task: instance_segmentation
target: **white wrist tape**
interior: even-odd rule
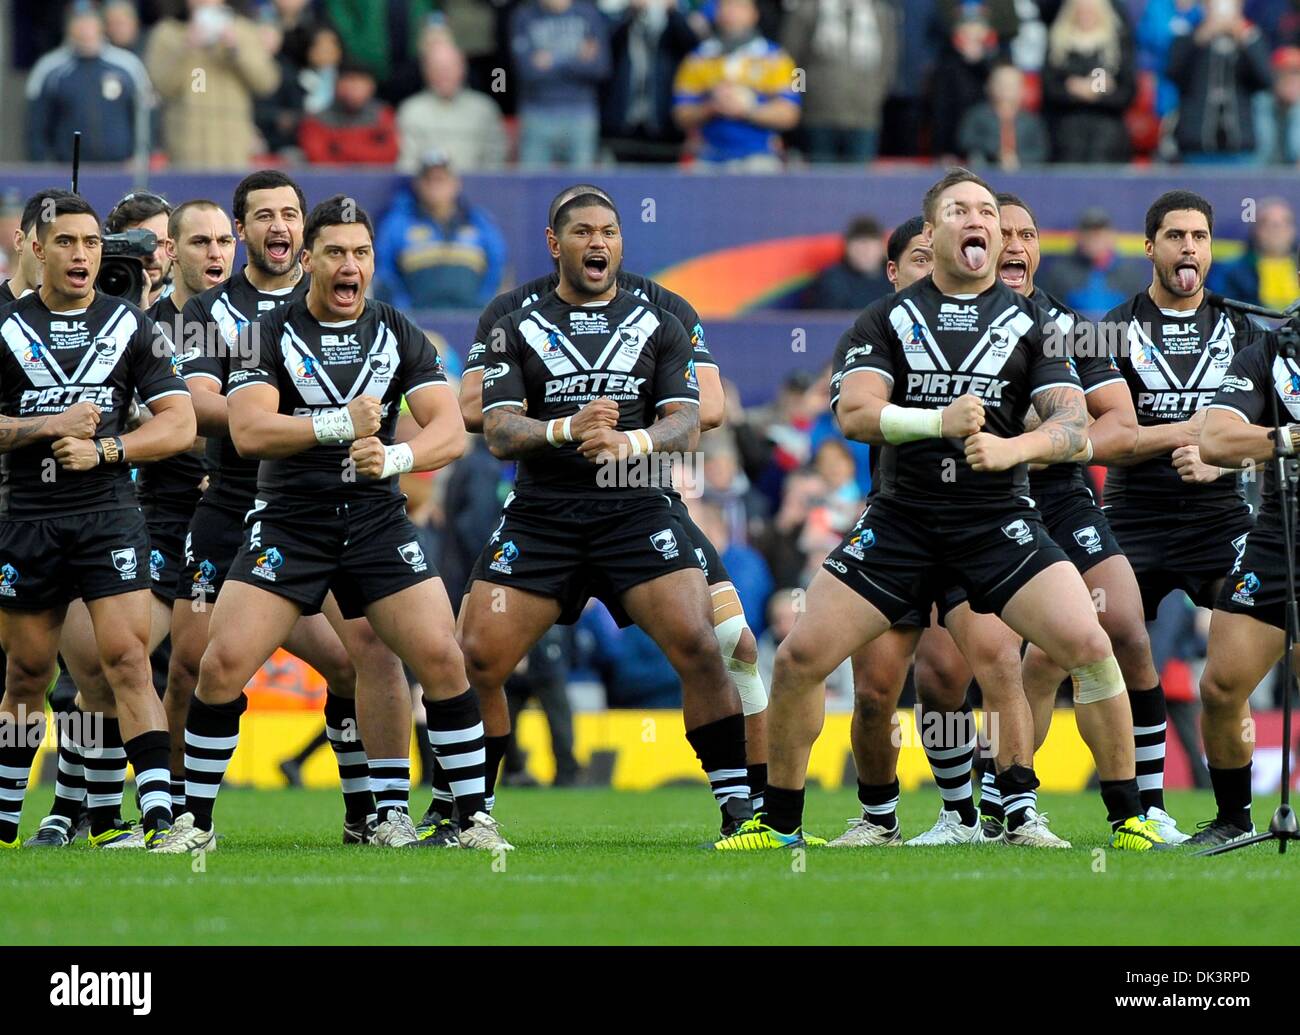
[[[1092,461],[1095,452],[1094,445],[1091,439],[1088,439],[1086,449],[1086,454],[1081,462],[1086,464]]]
[[[879,422],[882,435],[889,444],[898,444],[925,439],[942,437],[942,410],[913,408],[888,404],[881,411]]]
[[[1283,453],[1287,455],[1292,455],[1296,452],[1295,445],[1295,430],[1298,426],[1291,424],[1287,424],[1282,427],[1280,433],[1280,437],[1277,443],[1278,449]]]
[[[385,446],[385,460],[380,478],[386,478],[411,471],[414,464],[413,452],[407,442],[395,445]]]
[[[648,432],[642,428],[624,433],[629,441],[630,455],[634,456],[653,452],[653,442]]]
[[[316,440],[323,444],[336,444],[349,443],[355,439],[355,432],[351,416],[347,408],[316,412],[311,419]]]
[[[555,418],[549,421],[546,428],[546,435],[548,443],[554,447],[559,447],[565,443],[573,441],[572,430],[572,415],[564,418]]]

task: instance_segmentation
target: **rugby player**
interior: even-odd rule
[[[1091,420],[1084,462],[1064,462],[1030,470],[1030,491],[1052,537],[1075,564],[1096,601],[1099,621],[1110,640],[1128,691],[1136,728],[1143,717],[1142,704],[1153,693],[1163,700],[1144,622],[1140,592],[1130,564],[1116,541],[1084,478],[1084,463],[1104,464],[1132,452],[1137,436],[1137,421],[1128,387],[1115,362],[1095,335],[1088,341],[1084,334],[1093,330],[1077,314],[1033,283],[1042,258],[1035,214],[1023,200],[1005,192],[998,196],[1003,238],[999,275],[1006,285],[1045,308],[1061,328],[1060,342],[1069,349],[1084,390]],[[1052,716],[1057,689],[1067,677],[1064,671],[1052,664],[1040,647],[1028,645],[1024,662],[1024,687],[1034,713],[1035,751],[1045,742]],[[1187,838],[1162,806],[1144,802],[1146,818],[1168,843],[1178,844]],[[1141,790],[1150,732],[1135,732],[1137,769]],[[995,800],[983,812],[992,823],[999,819]],[[1034,427],[1037,415],[1029,413],[1026,428]]]
[[[171,851],[209,850],[215,845],[212,806],[238,739],[240,717],[248,702],[242,688],[304,613],[318,612],[332,590],[344,619],[365,622],[411,667],[424,691],[426,712],[438,755],[449,772],[463,824],[455,843],[474,849],[512,848],[484,809],[482,725],[474,695],[468,690],[449,602],[407,516],[395,477],[402,472],[439,469],[463,453],[464,425],[436,353],[419,329],[391,306],[365,299],[374,272],[373,227],[365,211],[340,194],[316,206],[307,220],[303,241],[303,267],[312,277],[307,294],[263,318],[260,351],[252,365],[232,359],[227,380],[230,434],[242,455],[261,458],[256,505],[247,518],[244,541],[213,609],[212,631],[186,727],[187,812],[177,819]],[[379,812],[372,843],[395,848],[421,844],[407,810],[410,759],[393,754],[369,760]],[[410,443],[392,444],[402,396],[421,429]],[[409,745],[409,703],[403,693],[405,741]]]
[[[713,607],[713,625],[726,665],[739,691],[746,724],[747,772],[752,798],[759,807],[766,782],[766,690],[757,669],[757,642],[746,621],[739,597],[718,551],[693,521],[676,488],[664,487],[675,517],[686,531],[705,572]],[[701,433],[721,425],[724,417],[724,395],[717,363],[709,352],[701,319],[688,301],[647,278],[620,269],[618,286],[671,312],[689,330],[699,386]],[[497,296],[482,313],[461,383],[461,409],[468,429],[482,431],[482,384],[484,367],[491,360],[490,333],[498,319],[516,310],[529,308],[559,285],[556,271]],[[488,750],[489,807],[493,802],[493,783],[510,729],[509,715],[484,702]],[[588,183],[567,187],[552,200],[548,213],[547,241],[554,237],[553,222],[560,205],[585,192],[612,201],[604,190]],[[442,774],[435,774],[433,802],[421,825],[424,830],[444,817],[449,803]],[[608,601],[620,626],[631,623],[620,611],[616,601]]]
[[[245,515],[255,507],[258,460],[241,457],[229,434],[224,382],[232,360],[250,358],[261,346],[257,320],[281,306],[305,296],[309,282],[300,261],[306,202],[300,187],[282,172],[265,170],[249,174],[236,187],[233,198],[234,230],[247,249],[248,263],[228,279],[222,278],[185,302],[179,326],[184,338],[181,372],[194,397],[200,432],[207,437],[208,488],[197,505],[185,541],[184,563],[172,616],[172,646],[166,698],[172,741],[172,779],[178,810],[187,805],[184,730],[202,655],[209,639],[212,603],[221,591],[229,566],[240,546]],[[355,704],[357,665],[364,667],[375,694],[385,694],[385,707],[372,707],[368,720],[382,721],[388,737],[395,722],[393,695],[401,685],[400,665],[364,623],[346,623],[329,597],[323,615],[310,615],[297,623],[283,646],[323,675],[328,689],[324,708],[327,732],[338,764],[345,809],[343,842],[364,843],[373,827],[376,809],[371,789],[368,757]],[[205,281],[220,277],[217,263],[204,266]],[[211,229],[225,230],[224,216]]]
[[[618,286],[623,250],[620,215],[604,194],[581,193],[559,205],[547,236],[551,257],[559,262],[558,286],[532,306],[499,319],[488,336],[490,367],[483,376],[483,430],[494,456],[519,460],[518,480],[462,606],[462,636],[469,676],[487,710],[507,717],[503,682],[535,642],[555,621],[574,618],[588,594],[612,600],[659,645],[682,681],[686,734],[707,774],[725,827],[738,826],[751,817],[742,706],[719,652],[705,575],[663,477],[638,477],[638,472],[662,473],[665,456],[690,450],[698,433],[698,389],[691,337],[672,313]]]
[[[1104,337],[1114,338],[1115,360],[1127,383],[1140,426],[1136,445],[1129,455],[1111,458],[1105,485],[1105,515],[1136,577],[1147,622],[1153,620],[1164,597],[1180,588],[1199,606],[1214,607],[1224,576],[1241,556],[1253,518],[1236,485],[1239,470],[1203,462],[1198,444],[1206,413],[1237,351],[1260,334],[1243,319],[1206,299],[1205,284],[1212,258],[1213,209],[1207,200],[1191,191],[1179,190],[1163,193],[1149,208],[1145,220],[1145,250],[1153,268],[1151,286],[1106,314],[1100,325]],[[1128,683],[1138,745],[1138,776],[1144,813],[1164,816],[1163,782],[1167,718],[1164,693],[1153,670]]]
[[[1072,459],[1086,447],[1086,402],[1066,358],[1047,354],[1048,316],[997,279],[1001,232],[995,192],[969,170],[953,169],[927,192],[923,210],[935,257],[934,273],[902,292],[874,303],[858,318],[839,378],[838,419],[848,435],[882,446],[882,486],[855,536],[870,532],[872,545],[863,562],[845,550],[851,535],[828,558],[809,588],[806,610],[777,652],[772,699],[770,779],[765,814],[714,846],[725,851],[802,846],[803,787],[810,750],[825,712],[819,685],[840,662],[928,599],[935,576],[956,577],[977,612],[998,614],[1019,636],[1039,644],[1072,676],[1080,730],[1094,755],[1116,849],[1144,851],[1165,844],[1142,817],[1133,766],[1132,726],[1120,673],[1081,576],[1047,534],[1027,494],[1026,464]],[[1023,418],[1032,401],[1043,421],[1035,431],[1023,432]]]
[[[1032,808],[1034,787],[1028,754],[1028,714],[1020,681],[1019,638],[994,616],[973,613],[960,586],[949,586],[938,592],[933,623],[929,607],[905,614],[891,629],[852,655],[855,690],[851,735],[862,815],[849,820],[847,830],[829,843],[833,847],[864,847],[903,844],[896,814],[899,795],[896,767],[898,752],[896,710],[910,664],[915,656],[915,684],[920,705],[919,732],[943,803],[935,826],[906,842],[914,846],[957,844],[996,839],[1027,846],[1067,846]],[[1012,833],[981,829],[973,800],[971,775],[977,739],[973,714],[965,698],[973,675],[987,688],[986,713],[996,712],[1010,735],[998,740],[1013,817]],[[897,227],[888,241],[886,274],[899,291],[932,272],[933,252],[919,215]],[[837,349],[837,370],[852,341],[846,333]],[[847,547],[856,554],[871,547],[859,531],[858,539]],[[991,777],[983,798],[1000,793]]]
[[[192,446],[196,424],[188,391],[174,372],[171,351],[156,349],[156,331],[145,313],[129,302],[96,292],[102,240],[98,217],[89,204],[76,196],[61,196],[38,217],[34,252],[43,265],[41,288],[8,307],[0,317],[2,408],[7,411],[0,553],[0,638],[8,656],[6,689],[0,713],[12,728],[26,715],[26,729],[9,729],[0,752],[0,842],[13,847],[25,784],[44,722],[42,696],[51,680],[68,603],[80,596],[88,608],[103,675],[113,692],[126,758],[136,770],[146,847],[159,849],[172,820],[166,773],[167,738],[164,715],[152,685],[148,656],[150,592],[147,573],[148,537],[126,464],[159,460]],[[137,429],[123,434],[132,399],[138,393],[154,416]]]
[[[1276,333],[1236,353],[1208,410],[1200,439],[1201,462],[1235,469],[1266,463],[1258,519],[1247,535],[1245,548],[1226,578],[1213,607],[1205,668],[1201,678],[1202,736],[1217,807],[1216,815],[1186,842],[1193,847],[1213,847],[1254,834],[1251,810],[1253,738],[1249,698],[1284,652],[1287,590],[1287,561],[1283,528],[1283,504],[1273,460],[1275,448],[1294,457],[1300,446],[1300,364],[1281,355]],[[1286,421],[1280,442],[1274,441],[1274,411]]]
[[[45,188],[36,192],[26,200],[20,219],[20,225],[15,234],[14,244],[18,257],[18,261],[11,277],[0,284],[0,306],[6,305],[40,286],[42,265],[34,250],[33,245],[37,237],[37,223],[50,200],[65,196],[73,196],[71,192],[58,188]]]

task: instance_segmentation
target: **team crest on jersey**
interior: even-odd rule
[[[17,595],[14,587],[20,578],[18,571],[12,564],[6,563],[0,567],[0,596],[13,597]]]
[[[162,577],[162,572],[165,566],[165,557],[159,550],[153,549],[150,553],[149,564],[150,562],[150,576],[152,581],[161,581]]]
[[[284,564],[284,559],[278,548],[272,547],[263,551],[256,559],[252,573],[268,581],[276,581],[276,571]]]
[[[1025,520],[1018,519],[1001,528],[1004,534],[1019,545],[1030,545],[1035,538],[1032,530]]]
[[[492,561],[489,566],[490,570],[507,575],[512,574],[512,566],[521,553],[512,540],[507,540],[495,551]]]
[[[618,333],[620,342],[620,352],[632,360],[636,359],[643,344],[641,332],[635,328],[625,327],[619,329]]]
[[[1249,571],[1236,583],[1232,597],[1232,602],[1245,606],[1253,607],[1255,603],[1254,596],[1261,588],[1261,581],[1255,573]]]
[[[137,573],[138,561],[135,548],[124,548],[111,551],[110,557],[115,568],[120,574],[123,580],[133,579]]]
[[[416,540],[397,547],[400,557],[416,572],[425,572],[428,566],[422,548]]]
[[[1102,547],[1101,537],[1095,526],[1089,525],[1074,531],[1073,536],[1076,542],[1090,554],[1094,554],[1101,551]]]
[[[876,541],[873,529],[864,529],[853,534],[846,542],[844,546],[844,553],[860,561],[864,559],[864,551],[874,546]]]
[[[392,356],[385,354],[376,354],[369,357],[369,364],[372,370],[377,374],[385,376],[391,373],[392,367]]]
[[[316,362],[311,356],[304,356],[295,371],[296,375],[300,378],[309,379],[314,379],[316,375]]]
[[[665,561],[676,559],[679,555],[678,545],[673,529],[664,529],[649,536],[652,545],[661,555]]]
[[[543,359],[555,357],[562,353],[558,332],[554,331],[550,331],[546,336],[546,340],[541,353]]]
[[[116,341],[112,338],[104,337],[94,339],[93,347],[97,355],[104,357],[109,357],[117,350],[118,346]]]

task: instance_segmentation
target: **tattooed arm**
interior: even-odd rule
[[[1005,471],[1023,463],[1048,464],[1070,460],[1086,448],[1087,436],[1087,407],[1084,394],[1080,388],[1062,386],[1043,390],[1034,398],[1034,406],[1040,419],[1039,426],[1011,439],[1003,439],[989,433],[980,432],[967,438],[965,448],[967,462],[977,471]]]
[[[1020,436],[1024,452],[1021,462],[1054,463],[1069,460],[1084,452],[1088,440],[1087,433],[1088,416],[1086,398],[1082,390],[1072,387],[1057,387],[1043,390],[1034,399],[1034,409],[1042,421],[1037,428]]]
[[[493,407],[482,414],[482,429],[490,451],[494,457],[503,460],[512,460],[550,448],[546,435],[547,422],[524,416],[523,407],[514,405],[502,405]]]
[[[101,410],[91,402],[80,402],[57,414],[27,418],[0,416],[0,453],[6,453],[26,447],[43,440],[55,440],[64,438],[91,439],[100,422]]]
[[[588,459],[598,463],[602,455],[631,451],[631,435],[648,435],[651,443],[649,452],[662,453],[684,453],[693,449],[699,430],[699,407],[693,403],[669,402],[661,406],[661,416],[650,427],[634,432],[624,432],[613,430],[612,426],[593,428],[582,436],[579,451]]]

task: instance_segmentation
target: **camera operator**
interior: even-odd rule
[[[146,310],[157,304],[170,280],[172,261],[167,250],[168,242],[168,225],[172,207],[162,196],[146,191],[134,191],[124,196],[110,212],[104,222],[107,233],[115,234],[134,229],[148,230],[154,233],[157,243],[152,255],[142,260],[148,283],[145,297],[137,303]]]

